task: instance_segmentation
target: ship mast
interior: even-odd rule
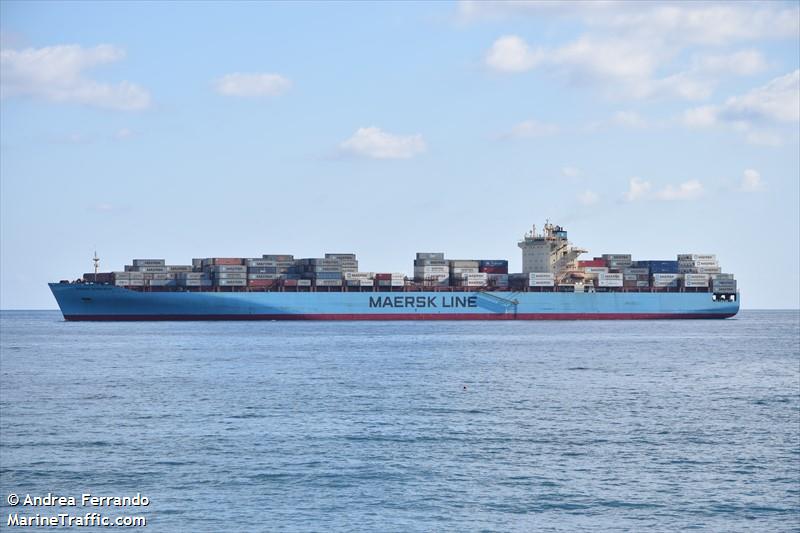
[[[100,258],[97,255],[96,248],[92,260],[94,264],[94,283],[97,283],[97,277],[99,265]]]

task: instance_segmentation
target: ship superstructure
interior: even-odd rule
[[[549,221],[544,225],[542,233],[537,233],[535,224],[530,232],[526,233],[518,245],[522,250],[522,274],[539,273],[552,273],[557,277],[565,272],[576,268],[576,262],[579,256],[588,251],[572,246],[568,239],[567,231],[560,226],[553,225]]]

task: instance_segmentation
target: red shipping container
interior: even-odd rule
[[[286,286],[297,286],[297,280],[289,279],[285,280],[284,279],[283,285]]]
[[[378,280],[391,280],[393,276],[389,273],[376,273],[375,275],[375,279]]]
[[[602,259],[594,259],[591,260],[578,261],[578,267],[607,267],[607,262]]]
[[[479,269],[479,271],[484,273],[499,274],[508,274],[508,267],[492,266],[484,266]]]
[[[274,284],[276,280],[271,280],[256,279],[252,280],[248,280],[248,286],[255,287],[268,287]]]
[[[243,265],[243,258],[213,258],[213,265]]]

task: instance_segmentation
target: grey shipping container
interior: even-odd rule
[[[166,264],[165,259],[133,259],[132,263],[134,267],[135,266],[163,266]]]

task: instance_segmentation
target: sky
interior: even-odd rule
[[[410,272],[416,251],[443,251],[450,258],[506,258],[512,271],[522,270],[518,239],[547,219],[568,229],[570,240],[593,254],[630,253],[637,259],[673,259],[680,253],[716,253],[724,272],[736,273],[744,308],[800,308],[800,5],[796,2],[721,3],[595,2],[385,2],[373,3],[55,2],[1,1],[0,14],[0,309],[56,309],[46,282],[77,278],[91,269],[95,248],[103,270],[119,270],[133,258],[165,258],[171,264],[186,264],[194,257],[258,257],[266,253],[290,253],[298,257],[318,257],[327,252],[357,252],[361,270]]]

